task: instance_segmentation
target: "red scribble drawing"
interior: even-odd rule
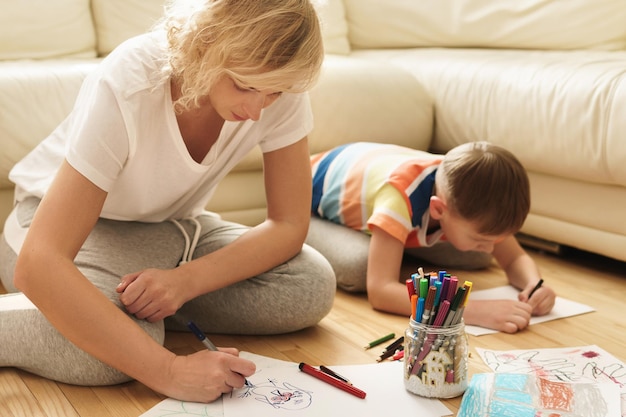
[[[574,395],[574,391],[569,385],[558,382],[554,382],[544,378],[538,378],[537,381],[540,392],[540,403],[542,408],[554,410],[558,410],[567,412],[571,412],[572,410]]]

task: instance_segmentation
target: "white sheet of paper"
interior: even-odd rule
[[[297,363],[292,367],[270,368],[261,370],[248,379],[255,387],[251,389],[234,390],[231,396],[224,396],[224,417],[274,417],[278,414],[305,417],[344,417],[348,415],[357,415],[361,417],[377,417],[390,414],[391,410],[395,413],[439,417],[452,414],[439,400],[421,398],[406,391],[403,381],[403,362],[386,362],[363,365],[331,366],[333,370],[346,377],[358,388],[367,393],[366,399],[362,399],[298,370]]]
[[[620,389],[621,416],[626,417],[626,364],[596,345],[588,346],[557,348],[498,351],[476,348],[477,352],[485,363],[495,372],[518,373],[532,373],[541,375],[555,381],[578,382],[612,383]]]
[[[406,391],[403,383],[402,362],[391,362],[357,365],[331,366],[333,370],[349,378],[354,385],[367,393],[365,400],[358,398],[300,371],[296,363],[277,360],[243,351],[240,355],[254,361],[257,366],[257,373],[247,379],[254,385],[258,385],[258,389],[251,390],[248,396],[239,399],[238,394],[244,393],[246,389],[235,390],[232,396],[226,396],[215,402],[208,404],[202,404],[166,399],[139,417],[162,417],[167,416],[178,417],[193,416],[216,417],[233,417],[253,415],[257,417],[282,415],[344,417],[348,413],[358,413],[359,417],[363,417],[387,415],[392,410],[400,412],[404,411],[422,417],[439,417],[452,415],[451,411],[438,400],[419,397]],[[285,382],[307,392],[312,401],[306,409],[296,410],[276,409],[266,400],[268,391],[272,396],[279,393],[274,386],[275,394],[271,394],[269,379],[282,388]],[[287,389],[280,389],[280,393],[284,395]]]
[[[592,307],[576,302],[558,297],[556,297],[555,306],[549,314],[542,316],[532,317],[530,321],[530,325],[557,319],[563,318],[595,311]],[[472,291],[470,294],[470,300],[484,300],[507,299],[516,300],[519,293],[517,289],[512,286],[503,286],[486,290]],[[465,325],[466,333],[476,336],[497,333],[498,331],[477,326],[471,325]]]

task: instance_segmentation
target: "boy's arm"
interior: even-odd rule
[[[528,296],[541,277],[538,269],[534,261],[523,249],[512,234],[500,242],[494,246],[493,255],[506,274],[510,284],[521,290],[518,298],[520,301],[527,302],[533,307],[533,315],[544,315],[550,312],[554,305],[556,296],[554,291],[549,286],[544,285],[535,292],[530,300]]]
[[[411,315],[411,305],[406,286],[400,282],[400,275],[402,260],[404,252],[404,243],[378,228],[373,227],[368,257],[367,278],[367,290],[369,302],[374,309],[407,316]]]

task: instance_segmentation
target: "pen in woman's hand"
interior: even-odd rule
[[[217,347],[210,341],[207,337],[193,321],[186,319],[183,320],[186,325],[202,343],[206,346],[208,350],[213,351],[218,351]],[[250,387],[253,385],[244,377],[244,385]]]

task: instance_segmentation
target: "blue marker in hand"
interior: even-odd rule
[[[209,340],[203,332],[199,329],[195,323],[187,319],[186,324],[187,326],[202,343],[206,346],[208,350],[213,351],[218,351],[217,347]]]
[[[218,351],[217,347],[211,342],[208,338],[193,321],[185,319],[184,321],[187,326],[196,337],[206,346],[208,350],[213,351]],[[244,377],[244,384],[249,387],[253,385]]]

